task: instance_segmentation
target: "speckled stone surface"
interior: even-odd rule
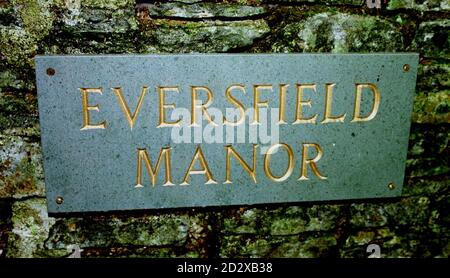
[[[342,55],[320,54],[274,54],[242,55],[207,54],[203,55],[159,55],[53,56],[39,56],[36,68],[47,199],[49,212],[101,211],[200,206],[247,204],[370,198],[400,196],[402,189],[418,58],[417,54],[360,54]],[[178,107],[191,108],[190,85],[208,86],[214,94],[213,107],[223,110],[227,107],[234,107],[226,100],[225,89],[232,84],[245,84],[247,95],[233,93],[246,107],[253,107],[252,86],[256,84],[273,84],[273,92],[262,90],[261,100],[268,100],[271,107],[279,108],[279,84],[290,84],[286,96],[286,125],[280,125],[280,142],[289,144],[293,150],[295,163],[292,175],[284,182],[272,182],[264,172],[264,154],[257,151],[256,184],[233,158],[231,164],[232,184],[225,184],[226,143],[201,143],[201,148],[217,184],[205,184],[205,175],[190,175],[189,185],[180,185],[194,155],[197,143],[174,143],[171,137],[172,128],[156,128],[159,116],[157,86],[179,86],[181,94],[167,93],[166,103],[174,102]],[[152,187],[146,170],[143,165],[143,188],[136,188],[137,148],[146,148],[154,167],[161,147],[171,147],[171,161],[174,186],[162,186],[165,168],[161,167],[156,185]],[[351,122],[355,96],[355,83],[374,83],[381,93],[381,102],[378,113],[373,120],[366,122]],[[323,151],[323,156],[316,165],[327,180],[318,179],[309,168],[309,181],[299,181],[303,143],[318,143]],[[317,92],[305,92],[304,100],[311,99],[312,107],[304,107],[304,117],[317,114],[317,124],[292,124],[295,118],[296,98],[295,86],[299,82],[317,84]],[[80,88],[94,88],[103,87],[103,94],[90,94],[89,105],[99,104],[100,110],[90,112],[92,122],[107,121],[106,129],[82,130],[82,106]],[[149,88],[133,131],[126,120],[116,97],[110,88],[122,87],[124,96],[131,110],[135,109],[143,85]],[[347,114],[344,123],[321,124],[324,112],[326,83],[336,83],[333,99],[333,115]],[[285,172],[287,165],[286,152],[282,151],[272,155],[270,166],[273,173],[279,176]],[[248,164],[251,160],[252,148],[250,143],[233,145]],[[369,91],[363,94],[362,115],[370,111],[373,100]],[[59,195],[65,199],[61,205],[54,202]],[[47,68],[55,69],[55,75],[47,75]],[[410,71],[403,71],[403,64],[410,64]],[[389,183],[397,185],[394,189],[387,188]],[[309,159],[315,153],[311,148]]]

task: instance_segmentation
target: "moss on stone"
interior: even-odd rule
[[[8,63],[18,68],[25,67],[33,67],[33,61],[32,59],[38,48],[39,42],[51,32],[55,16],[52,7],[53,1],[49,0],[12,0],[11,2],[18,14],[19,20],[19,26],[0,26],[0,47],[5,58]]]
[[[372,227],[379,227],[390,226],[394,227],[401,226],[416,227],[426,229],[426,225],[430,214],[430,202],[428,197],[412,197],[403,199],[399,202],[394,203],[376,204],[353,204],[351,210],[351,223],[355,228]]]
[[[332,256],[337,244],[336,238],[332,235],[312,235],[263,237],[233,236],[225,236],[221,243],[221,257],[252,258],[270,257],[281,258],[310,258],[327,257]]]
[[[9,89],[17,89],[15,90],[25,89],[27,85],[25,81],[18,77],[17,73],[11,70],[9,70],[5,69],[5,70],[0,72],[0,95],[4,90],[5,92]],[[0,67],[5,68],[7,67],[0,65]]]
[[[38,41],[47,36],[52,28],[53,22],[55,18],[55,14],[51,11],[54,0],[11,0],[12,4],[15,6],[18,11],[21,22],[21,27],[31,36],[37,41]]]
[[[299,238],[291,237],[288,242],[283,243],[278,246],[272,250],[271,257],[280,258],[320,258],[333,256],[332,255],[337,244],[336,238],[332,235],[324,235],[322,236],[310,236],[303,238]]]
[[[440,20],[428,21],[422,22],[419,26],[412,44],[411,49],[412,50],[420,52],[423,56],[427,57],[438,58],[450,58],[450,21],[445,19]]]
[[[123,217],[118,217],[114,216],[97,218],[87,217],[81,219],[77,218],[59,219],[55,224],[51,230],[45,245],[46,250],[65,249],[76,243],[80,248],[107,248],[114,246],[123,250],[130,248],[137,251],[129,253],[137,256],[157,256],[156,252],[146,253],[146,248],[152,249],[166,247],[170,247],[170,250],[183,247],[182,254],[202,254],[203,252],[200,246],[203,242],[206,232],[203,215],[199,215],[190,217],[186,215],[174,215],[166,214],[161,216]],[[135,249],[145,246],[143,253],[139,255],[140,251]]]
[[[270,233],[273,235],[294,235],[306,230],[305,227],[306,221],[302,219],[298,218],[280,218],[282,219],[275,220],[272,224],[270,228]]]
[[[6,137],[0,136],[0,198],[16,197],[15,198],[34,196],[43,196],[44,190],[42,166],[41,155],[39,146],[36,144],[24,142],[20,137]]]
[[[261,15],[265,13],[265,7],[249,6],[245,5],[245,3],[241,4],[219,4],[206,2],[202,3],[196,3],[187,5],[179,2],[170,2],[167,3],[142,4],[139,9],[146,9],[149,16],[161,18],[163,17],[178,18],[200,18],[204,19],[219,18],[231,18],[235,19],[244,18],[252,16]]]
[[[13,227],[11,235],[8,241],[8,247],[9,245],[7,256],[10,257],[34,257],[38,255],[43,246],[44,242],[47,238],[50,227],[54,224],[55,220],[47,216],[46,203],[45,199],[34,198],[23,201],[14,202],[12,209],[13,213],[12,219]]]
[[[406,9],[411,9],[421,11],[441,11],[450,10],[450,4],[448,0],[392,0],[388,2],[387,10]]]
[[[270,242],[264,238],[256,238],[254,237],[250,238],[242,236],[224,236],[221,243],[220,255],[221,257],[236,258],[259,258],[267,256],[271,252],[272,247]]]
[[[29,127],[33,125],[38,121],[37,116],[37,101],[34,95],[30,94],[20,94],[5,92],[4,93],[0,92],[0,131],[3,132],[7,129],[15,127],[23,129]]]
[[[450,88],[450,63],[446,62],[438,62],[434,60],[430,60],[422,62],[424,63],[419,66],[417,84],[419,89],[424,90],[434,91],[439,88]]]
[[[415,96],[413,114],[413,121],[417,123],[450,123],[450,90],[442,90],[442,91],[431,93],[420,93]]]
[[[151,29],[144,30],[143,36],[149,44],[145,52],[226,52],[236,48],[240,48],[251,45],[255,39],[260,38],[270,31],[267,23],[263,20],[249,20],[226,22],[220,21],[188,22],[168,20],[153,20]]]
[[[110,9],[111,9],[134,8],[135,2],[135,0],[81,0],[81,6],[89,8]]]
[[[280,31],[280,39],[272,45],[272,50],[276,52],[330,52],[334,53],[351,52],[393,51],[402,50],[402,34],[391,22],[375,17],[354,15],[328,12],[316,14],[299,22],[289,24]]]

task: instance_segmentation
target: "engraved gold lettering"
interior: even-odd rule
[[[296,119],[293,124],[315,123],[316,123],[317,114],[308,118],[303,118],[303,106],[306,106],[311,107],[311,100],[304,101],[303,98],[303,94],[305,89],[310,89],[316,92],[316,85],[314,84],[297,84],[296,86],[297,90],[296,113]]]
[[[117,97],[120,105],[130,126],[131,131],[132,130],[135,124],[138,115],[140,110],[145,96],[147,92],[147,87],[143,87],[141,91],[140,97],[137,104],[135,111],[131,114],[129,107],[123,96],[122,89],[123,88],[118,87],[116,88],[112,88],[112,89],[114,93]]]
[[[319,179],[324,180],[328,178],[324,176],[319,172],[319,171],[316,164],[321,158],[323,156],[323,152],[321,148],[318,144],[312,143],[304,143],[303,146],[302,154],[301,175],[298,180],[310,180],[307,176],[307,166],[310,165],[313,172]],[[310,148],[315,148],[317,152],[317,155],[313,158],[312,159],[308,158],[308,149]]]
[[[204,86],[191,86],[191,126],[195,126],[197,125],[196,110],[197,108],[201,108],[202,113],[212,125],[217,126],[219,126],[212,119],[210,115],[207,110],[207,109],[211,104],[213,100],[214,97],[212,92],[208,87]],[[206,103],[203,104],[203,103],[199,105],[197,104],[198,96],[197,92],[201,90],[207,92],[207,99]]]
[[[198,145],[192,160],[184,177],[183,181],[180,185],[189,185],[189,179],[190,175],[198,174],[202,174],[206,176],[207,180],[204,184],[216,184],[217,182],[215,181],[213,176],[204,156],[201,148],[200,145]],[[193,169],[194,165],[197,160],[200,162],[202,169]]]
[[[99,105],[92,105],[94,106],[89,105],[88,98],[88,92],[102,94],[102,88],[80,88],[80,90],[82,97],[82,108],[83,124],[81,129],[79,130],[101,129],[105,129],[106,127],[106,121],[103,121],[97,124],[92,124],[90,121],[90,115],[89,111],[99,111]]]
[[[355,100],[353,118],[351,122],[364,122],[372,120],[376,115],[378,111],[380,104],[381,100],[381,96],[380,92],[376,86],[376,85],[369,83],[365,83],[367,84],[361,83],[363,84],[356,84]],[[361,111],[361,107],[362,93],[364,88],[368,88],[372,91],[374,99],[372,106],[371,112],[366,116],[362,116],[360,115]]]
[[[275,182],[280,182],[284,181],[289,178],[289,177],[292,173],[294,168],[294,155],[292,149],[288,144],[282,143],[271,145],[264,156],[264,171],[267,177],[271,180]],[[272,153],[274,153],[278,148],[282,148],[285,149],[288,155],[288,166],[284,174],[278,177],[273,174],[270,168],[270,161]]]
[[[164,186],[175,185],[172,181],[171,169],[170,152],[170,147],[166,147],[161,149],[157,162],[155,167],[153,168],[146,149],[138,149],[137,161],[137,165],[136,188],[143,187],[142,182],[142,161],[145,161],[145,166],[151,179],[152,185],[154,186],[156,185],[157,175],[160,168],[162,159],[166,162],[164,163],[165,167],[165,181]]]
[[[252,168],[251,168],[236,151],[231,145],[229,145],[225,146],[227,152],[226,155],[226,179],[224,183],[226,184],[228,183],[232,183],[231,178],[231,169],[230,165],[231,163],[230,158],[232,154],[236,160],[240,163],[243,168],[250,176],[254,182],[255,183],[257,183],[256,176],[256,150],[258,146],[258,145],[254,144],[253,147],[253,155]]]
[[[259,118],[259,108],[262,107],[268,107],[268,101],[260,101],[260,90],[269,90],[273,92],[273,88],[272,85],[267,85],[263,84],[265,85],[254,85],[253,88],[254,103],[253,120],[252,125],[256,124],[260,124]]]
[[[278,124],[286,124],[287,122],[285,120],[286,100],[286,92],[289,85],[287,84],[280,84],[280,89],[279,108],[279,120]]]
[[[179,93],[179,87],[177,86],[166,86],[168,87],[159,86],[157,90],[158,90],[159,98],[159,121],[158,128],[163,127],[167,127],[180,126],[179,122],[180,123],[181,119],[179,119],[174,122],[168,122],[165,118],[165,109],[167,108],[174,109],[176,108],[175,104],[171,103],[165,103],[165,93],[168,91],[173,91]]]
[[[326,89],[325,110],[324,115],[324,119],[320,122],[323,124],[327,123],[340,122],[344,122],[344,121],[346,114],[341,115],[337,116],[332,116],[332,102],[333,90],[336,84],[332,83],[332,84],[327,83],[325,87]]]
[[[224,115],[223,120],[223,121],[225,125],[236,126],[243,123],[245,120],[245,112],[244,105],[238,100],[231,95],[231,91],[235,89],[239,89],[243,92],[244,96],[246,94],[245,87],[244,85],[239,84],[235,84],[230,86],[226,89],[226,94],[225,94],[228,101],[238,108],[240,113],[240,119],[235,122],[228,121],[225,117]]]

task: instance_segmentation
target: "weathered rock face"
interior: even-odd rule
[[[391,0],[393,1],[389,1],[388,6],[387,8],[391,10],[400,9],[411,9],[421,11],[446,11],[450,10],[450,3],[446,0]]]
[[[372,52],[389,51],[389,52],[402,50],[403,46],[402,41],[402,35],[396,26],[388,21],[372,16],[363,16],[339,13],[338,14],[328,13],[320,13],[302,20],[302,21],[288,24],[282,29],[279,35],[281,40],[273,45],[272,50],[276,52],[330,52],[334,53],[355,52]]]
[[[251,46],[254,40],[260,38],[269,31],[267,24],[264,20],[246,20],[227,22],[220,21],[200,22],[179,22],[160,20],[152,20],[152,27],[148,30],[144,31],[145,40],[150,44],[145,48],[145,52],[153,53],[174,52],[174,50],[181,53],[190,52],[225,52],[242,47]]]
[[[208,1],[197,0],[155,1],[113,0],[0,0],[0,257],[67,257],[75,249],[82,249],[81,256],[92,257],[367,257],[366,248],[371,242],[380,245],[382,257],[448,257],[450,252],[449,134],[450,112],[450,39],[449,2],[445,0],[390,0],[387,7],[389,12],[361,8],[361,1],[352,0]],[[65,54],[219,52],[375,52],[418,51],[421,56],[414,107],[403,196],[398,199],[287,205],[195,210],[105,214],[81,214],[74,216],[47,216],[36,97],[33,59],[36,54]]]

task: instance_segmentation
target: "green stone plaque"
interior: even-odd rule
[[[397,54],[241,54],[42,56],[35,58],[48,211],[53,213],[214,206],[391,197],[401,195],[405,166],[418,59],[418,54],[401,53]]]

